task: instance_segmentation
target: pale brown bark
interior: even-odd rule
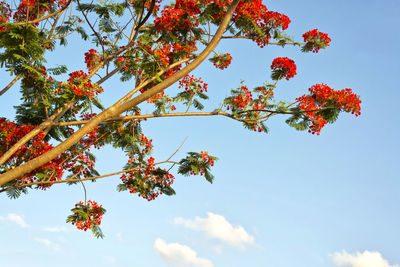
[[[22,76],[23,75],[18,75],[6,86],[5,87],[5,88],[0,91],[0,96],[7,92]]]
[[[72,102],[68,102],[64,107],[60,108],[51,116],[44,122],[42,123],[23,137],[6,152],[3,155],[0,159],[0,165],[1,165],[7,161],[18,149],[42,131],[46,130],[47,128],[51,127],[55,120],[60,117],[60,115],[65,113],[65,111],[72,107],[74,103]]]

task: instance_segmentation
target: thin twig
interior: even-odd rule
[[[185,137],[185,138],[181,144],[178,148],[167,160],[168,161],[177,153],[184,144],[188,138],[189,137]]]
[[[80,181],[83,187],[84,191],[85,198],[85,202],[84,202],[86,206],[87,200],[87,192],[84,184],[83,181]]]

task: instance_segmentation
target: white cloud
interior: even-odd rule
[[[57,233],[61,232],[65,232],[68,230],[64,227],[55,226],[53,227],[46,227],[42,229],[45,231]]]
[[[59,251],[60,250],[60,246],[58,244],[51,241],[47,239],[38,238],[34,238],[34,240],[38,242],[55,251]]]
[[[180,224],[187,228],[200,231],[205,231],[209,237],[216,238],[221,240],[229,244],[241,247],[245,244],[254,244],[254,237],[247,233],[245,229],[241,226],[234,226],[230,223],[227,220],[224,216],[208,212],[208,218],[203,218],[197,217],[193,220],[178,217],[174,219],[174,224]]]
[[[14,223],[23,228],[27,228],[30,227],[24,220],[21,216],[18,215],[13,213],[9,213],[6,217],[0,216],[0,221],[9,221]]]
[[[176,243],[170,243],[168,244],[163,240],[159,238],[155,240],[154,247],[155,251],[169,264],[172,266],[187,267],[213,267],[213,263],[209,260],[203,258],[199,258],[196,252],[187,246]]]
[[[353,254],[350,254],[345,251],[341,253],[337,252],[332,255],[331,256],[334,262],[337,266],[354,267],[400,267],[400,265],[390,265],[388,261],[382,257],[382,256],[379,252],[375,252],[365,251],[363,253],[357,252]]]

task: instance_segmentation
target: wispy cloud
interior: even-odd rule
[[[47,239],[37,238],[38,237],[34,238],[35,241],[40,243],[47,247],[47,248],[51,249],[55,251],[59,251],[60,250],[60,246],[58,244],[51,241]]]
[[[68,229],[64,227],[54,226],[52,227],[47,227],[43,228],[44,231],[56,233],[62,232],[66,232],[67,230]]]
[[[122,241],[123,240],[123,236],[122,232],[117,232],[115,235],[115,236],[118,241]]]
[[[208,217],[206,218],[195,217],[193,220],[180,217],[174,218],[174,223],[177,224],[182,225],[187,228],[200,231],[205,231],[209,237],[216,238],[221,240],[231,245],[242,247],[245,244],[254,244],[254,237],[247,233],[247,232],[241,225],[233,226],[224,216],[208,212]]]
[[[108,263],[113,265],[117,263],[117,259],[113,256],[107,255],[102,257],[104,258],[103,259]]]
[[[210,260],[198,257],[196,252],[189,247],[178,243],[167,243],[159,238],[155,240],[154,249],[162,258],[165,262],[172,266],[181,267],[213,267],[213,263]]]
[[[356,267],[400,267],[400,265],[390,265],[388,261],[382,257],[381,253],[377,252],[364,251],[363,253],[357,252],[353,254],[350,254],[345,251],[337,252],[332,255],[331,256],[334,262],[337,266]]]
[[[27,228],[30,227],[24,220],[21,216],[18,215],[13,213],[9,213],[6,217],[0,216],[0,221],[8,221],[14,223],[23,228]]]

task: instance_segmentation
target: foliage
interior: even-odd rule
[[[162,194],[175,195],[172,185],[175,179],[171,171],[175,165],[179,174],[204,176],[211,184],[214,178],[210,170],[217,159],[206,151],[192,152],[178,162],[170,159],[158,162],[151,155],[153,141],[142,132],[141,123],[148,118],[172,116],[223,116],[243,123],[245,128],[259,132],[269,132],[266,121],[272,116],[280,114],[291,116],[285,121],[289,126],[316,134],[328,123],[334,123],[342,110],[359,116],[361,100],[351,89],[335,90],[324,84],[317,84],[309,88],[309,93],[288,102],[274,100],[277,83],[284,78],[288,80],[296,75],[296,62],[286,57],[275,58],[271,66],[271,83],[266,82],[252,90],[243,82],[226,97],[218,109],[211,112],[190,112],[192,108],[203,111],[208,85],[204,79],[189,74],[207,58],[217,69],[224,70],[230,66],[233,58],[229,53],[215,51],[221,39],[244,39],[252,41],[261,48],[273,45],[284,46],[290,45],[300,47],[303,52],[318,52],[331,44],[328,35],[316,29],[304,33],[304,43],[295,41],[284,32],[292,21],[285,14],[268,10],[261,0],[176,0],[172,2],[159,0],[84,1],[80,0],[23,0],[0,2],[0,66],[16,78],[0,92],[0,97],[18,83],[22,100],[15,104],[17,114],[14,121],[10,118],[0,118],[0,192],[6,192],[10,198],[16,198],[32,189],[45,190],[58,183],[82,184],[85,189],[85,201],[75,205],[67,221],[84,230],[91,229],[96,237],[104,237],[99,226],[105,210],[96,201],[86,201],[85,181],[93,181],[113,175],[120,175],[121,182],[117,187],[117,191],[127,191],[150,201]],[[45,62],[50,53],[56,53],[59,46],[67,46],[69,38],[76,38],[78,36],[89,50],[83,55],[73,55],[86,64],[87,70],[69,69],[65,66],[52,66]],[[91,150],[110,145],[124,152],[128,161],[119,173],[100,175],[96,170],[96,158]],[[112,76],[119,76],[122,83],[134,79],[134,85],[125,96],[106,109],[101,103],[102,84]],[[180,92],[174,96],[168,95],[166,89],[178,81]],[[141,108],[147,104],[153,107],[153,113],[143,114]],[[160,165],[170,166],[163,169]]]

